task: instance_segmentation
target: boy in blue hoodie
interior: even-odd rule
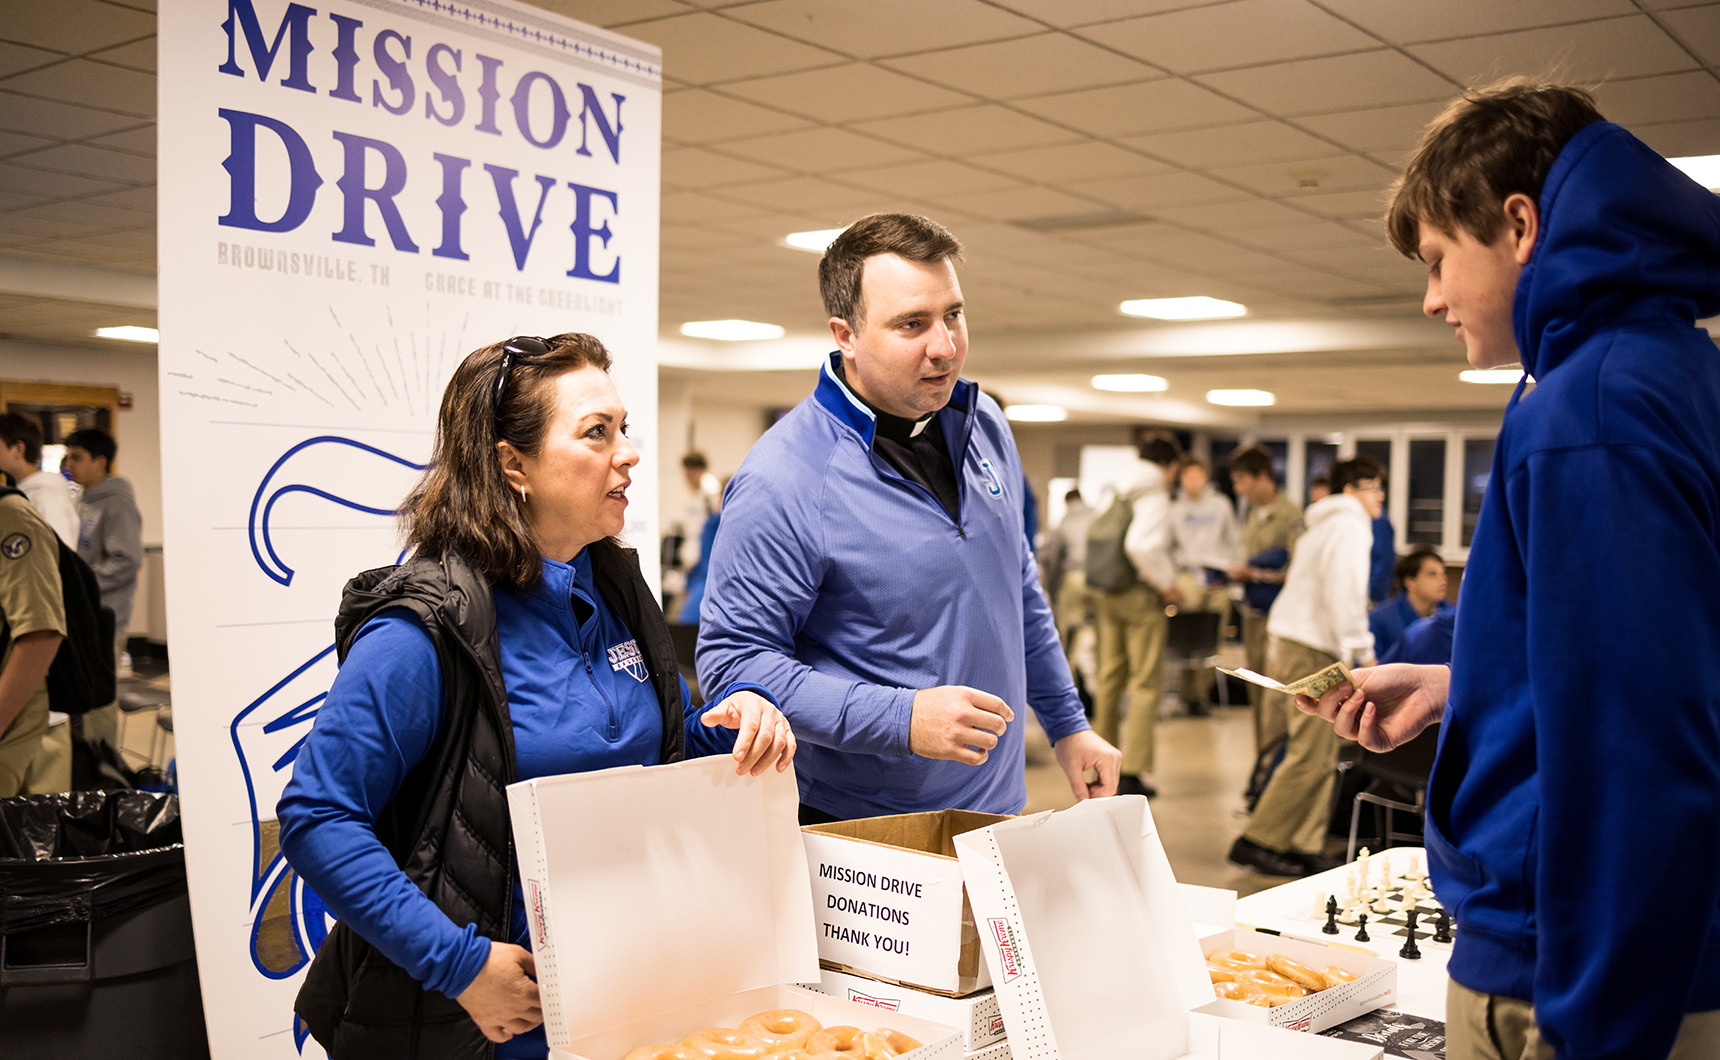
[[[1450,667],[1397,665],[1357,670],[1357,684],[1298,704],[1335,722],[1339,734],[1384,751],[1442,720],[1439,753],[1429,784],[1425,834],[1435,891],[1458,923],[1448,998],[1448,1057],[1673,1058],[1720,1056],[1720,639],[1720,365],[1714,342],[1693,321],[1720,313],[1720,201],[1596,111],[1586,91],[1517,81],[1465,94],[1431,125],[1397,188],[1386,222],[1395,247],[1430,267],[1425,311],[1452,324],[1475,369],[1521,364],[1526,373],[1505,414],[1466,572]]]

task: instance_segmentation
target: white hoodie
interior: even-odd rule
[[[1142,580],[1161,592],[1175,584],[1176,572],[1171,556],[1170,500],[1165,488],[1165,476],[1157,465],[1140,461],[1132,479],[1119,492],[1123,495],[1139,493],[1134,503],[1132,519],[1124,539],[1124,551]]]
[[[1290,639],[1353,663],[1373,658],[1373,640],[1368,622],[1368,588],[1370,557],[1373,541],[1372,520],[1358,499],[1348,494],[1333,494],[1310,505],[1305,512],[1306,530],[1294,548],[1284,587],[1270,611],[1267,630],[1272,636]]]

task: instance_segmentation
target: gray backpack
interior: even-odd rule
[[[1086,583],[1089,588],[1112,592],[1126,590],[1139,582],[1139,576],[1124,547],[1124,542],[1133,518],[1135,502],[1148,491],[1142,489],[1115,496],[1108,507],[1088,525],[1085,569]]]

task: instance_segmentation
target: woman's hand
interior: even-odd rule
[[[487,1039],[494,1042],[504,1042],[516,1035],[530,1031],[543,1021],[538,985],[531,977],[535,975],[535,962],[530,952],[516,945],[492,941],[489,957],[476,978],[456,999],[464,1007]]]
[[[778,773],[784,771],[792,761],[797,745],[790,726],[785,716],[765,698],[753,692],[741,690],[704,712],[700,721],[707,727],[721,726],[738,730],[733,756],[737,763],[736,775],[759,775],[774,761]]]

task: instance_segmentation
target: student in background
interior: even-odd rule
[[[1423,549],[1405,555],[1396,562],[1392,575],[1393,595],[1373,608],[1369,616],[1369,625],[1374,638],[1376,655],[1382,657],[1410,625],[1419,619],[1432,616],[1438,608],[1451,606],[1446,597],[1447,579],[1445,563],[1438,553]]]
[[[138,577],[143,559],[140,516],[131,482],[113,473],[117,447],[112,435],[98,428],[86,428],[66,436],[66,472],[83,491],[80,500],[80,528],[77,551],[96,575],[103,605],[115,613],[115,659],[122,673],[127,671],[126,647]],[[116,742],[118,732],[116,703],[74,718],[73,738]]]
[[[1243,638],[1247,668],[1261,674],[1267,670],[1267,615],[1283,587],[1292,547],[1303,528],[1303,509],[1278,488],[1270,454],[1257,447],[1241,450],[1231,457],[1230,474],[1237,493],[1249,506],[1240,534],[1244,562],[1232,571],[1232,578],[1244,585],[1244,595],[1241,604]],[[1249,683],[1249,698],[1254,711],[1256,755],[1284,738],[1286,717],[1282,710],[1263,710],[1264,688]]]
[[[1097,512],[1085,502],[1079,489],[1070,489],[1065,496],[1065,513],[1058,526],[1047,533],[1045,542],[1038,554],[1042,584],[1046,593],[1054,602],[1054,614],[1066,657],[1070,662],[1071,671],[1075,674],[1074,649],[1077,631],[1091,621],[1092,596],[1087,587],[1085,575],[1086,537],[1089,526]]]
[[[1173,562],[1178,569],[1177,584],[1183,601],[1178,610],[1218,614],[1220,634],[1227,627],[1230,607],[1230,573],[1243,559],[1232,502],[1223,494],[1210,488],[1210,472],[1205,462],[1191,456],[1184,459],[1178,473],[1179,492],[1170,509]],[[1207,713],[1205,701],[1216,673],[1211,667],[1184,671],[1182,696],[1189,713],[1199,715]]]
[[[0,414],[0,469],[10,476],[42,517],[69,547],[76,549],[80,530],[78,508],[66,478],[56,470],[48,471],[41,469],[43,438],[41,426],[30,418],[14,413]]]

